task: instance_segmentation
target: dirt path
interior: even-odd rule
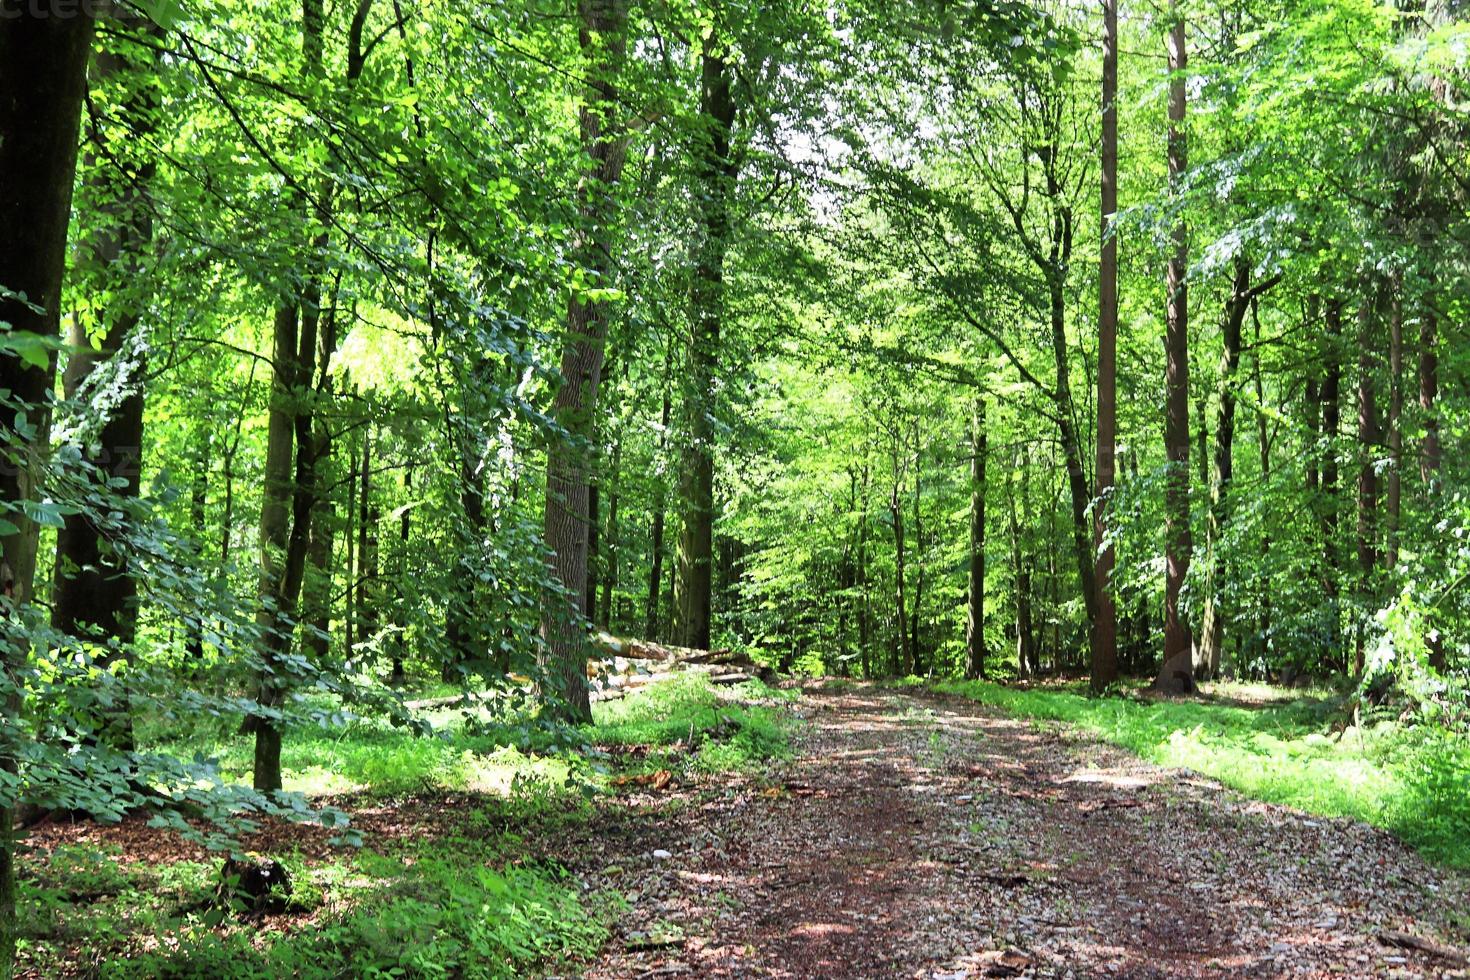
[[[1397,930],[1442,943],[1466,942],[1467,877],[1433,869],[1389,836],[1360,824],[1318,818],[1247,800],[1191,773],[1158,768],[1064,729],[1041,729],[965,701],[868,689],[839,694],[810,692],[796,709],[806,719],[795,760],[762,780],[634,797],[565,844],[588,853],[581,870],[590,887],[613,887],[630,898],[614,941],[585,975],[596,978],[705,977],[1261,977],[1470,976],[1459,963],[1432,953],[1384,945],[1382,933]]]

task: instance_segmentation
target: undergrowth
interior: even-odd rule
[[[221,915],[212,902],[219,882],[219,861],[137,861],[107,843],[67,844],[22,860],[20,962],[36,975],[117,978],[411,978],[493,978],[535,975],[586,959],[603,946],[620,899],[614,894],[590,893],[557,865],[537,862],[535,840],[590,818],[597,796],[615,790],[619,775],[658,767],[700,773],[756,770],[787,753],[791,722],[781,703],[793,696],[755,682],[719,691],[700,675],[686,675],[596,706],[594,724],[561,732],[517,718],[449,717],[436,736],[423,737],[379,723],[357,723],[334,735],[306,728],[287,732],[283,757],[287,788],[337,798],[349,812],[358,800],[391,807],[414,795],[440,798],[460,793],[454,832],[392,846],[392,851],[342,850],[312,862],[293,854],[272,854],[288,868],[294,887],[286,915],[247,919]],[[212,755],[229,776],[248,776],[249,739],[221,730],[182,734],[166,743],[173,751]]]
[[[1470,868],[1470,739],[1432,726],[1410,726],[1388,721],[1335,733],[1330,725],[1338,712],[1334,702],[1315,698],[1283,700],[1257,706],[1189,701],[1142,702],[1123,698],[1092,698],[1065,690],[1021,690],[981,681],[941,681],[933,685],[937,690],[993,705],[1018,716],[1066,722],[1084,728],[1157,764],[1190,768],[1258,799],[1289,805],[1318,815],[1352,817],[1389,830],[1433,860],[1460,868]]]

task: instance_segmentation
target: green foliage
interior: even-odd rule
[[[108,898],[80,889],[97,886],[97,879],[77,866],[111,862],[108,856],[75,848],[55,854],[40,870],[48,886],[38,890],[59,904],[48,927],[31,918],[26,928],[25,959],[42,969],[69,942],[81,941],[96,952],[131,950],[127,957],[108,955],[98,975],[109,978],[210,976],[238,980],[285,976],[319,980],[355,977],[448,978],[513,978],[591,956],[605,940],[619,901],[615,896],[583,893],[576,883],[554,867],[502,866],[499,852],[479,841],[448,839],[421,845],[395,858],[366,852],[317,869],[294,868],[297,880],[333,903],[309,929],[259,932],[247,923],[214,930],[203,925],[208,914],[193,910],[209,893],[199,885],[209,874],[199,866],[188,866],[193,886],[178,894],[162,879],[178,875],[179,864],[162,875],[143,870],[114,871],[108,877]],[[90,907],[90,916],[60,915],[61,902]],[[133,945],[154,935],[170,934],[171,943]]]
[[[1249,694],[1273,699],[1263,704],[1231,704],[1229,685],[1217,689],[1218,703],[1161,701],[1149,703],[1115,697],[1091,698],[1065,690],[1019,690],[981,681],[944,681],[936,689],[1000,707],[1019,716],[1075,724],[1158,764],[1192,769],[1258,799],[1289,805],[1317,814],[1356,818],[1390,830],[1432,858],[1457,867],[1470,868],[1470,802],[1463,790],[1470,781],[1470,738],[1431,727],[1387,722],[1368,727],[1333,730],[1331,721],[1340,714],[1336,699],[1292,698],[1285,692],[1257,686]]]
[[[749,700],[774,701],[777,705],[793,695],[775,691],[755,680],[732,690],[732,700],[721,698],[719,692],[696,673],[656,685],[623,700],[599,705],[588,739],[600,745],[644,745],[660,747],[680,746],[693,753],[692,768],[704,772],[740,771],[756,773],[772,760],[787,757],[791,722],[777,707],[743,703]]]

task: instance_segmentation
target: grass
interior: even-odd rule
[[[1389,830],[1433,860],[1459,868],[1470,868],[1470,738],[1428,726],[1406,726],[1391,722],[1349,729],[1338,738],[1328,730],[1336,709],[1331,701],[1274,690],[1239,691],[1227,688],[1216,693],[1262,699],[1261,704],[1166,701],[1147,703],[1121,698],[1091,698],[1072,690],[1010,688],[982,681],[942,681],[934,688],[998,707],[1020,717],[1067,722],[1158,764],[1190,768],[1260,800],[1289,805],[1317,815],[1354,818]]]
[[[549,838],[592,814],[594,798],[619,791],[619,776],[646,770],[755,773],[787,752],[792,723],[782,704],[792,696],[755,683],[717,690],[699,676],[687,675],[596,706],[594,724],[567,733],[517,719],[435,714],[443,729],[437,737],[418,737],[382,723],[358,722],[337,733],[301,728],[285,734],[283,757],[287,788],[320,797],[348,793],[392,806],[407,795],[459,793],[457,818],[442,836],[386,845],[386,851],[344,849],[312,861],[290,854],[272,855],[288,866],[294,885],[290,915],[248,921],[221,915],[211,903],[219,880],[218,862],[126,860],[104,831],[22,861],[21,966],[43,976],[268,978],[501,978],[557,972],[593,956],[606,940],[621,899],[613,893],[587,893],[564,869],[538,859],[536,837]],[[164,743],[170,751],[215,757],[229,777],[248,779],[251,739],[220,729],[186,733]]]

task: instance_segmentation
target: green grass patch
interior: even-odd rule
[[[217,870],[185,862],[162,869],[118,867],[107,851],[70,848],[53,856],[24,881],[21,965],[48,976],[64,970],[68,947],[85,949],[101,964],[93,975],[108,979],[210,977],[235,980],[288,976],[312,980],[347,977],[448,978],[513,978],[551,970],[593,956],[605,941],[621,900],[614,894],[584,894],[578,883],[556,867],[508,863],[495,846],[479,841],[457,839],[428,842],[395,855],[358,851],[316,868],[294,867],[297,904],[319,910],[311,922],[268,919],[212,925],[208,905]]]
[[[990,704],[1022,717],[1065,722],[1082,728],[1158,764],[1190,768],[1258,799],[1289,805],[1319,815],[1359,819],[1391,831],[1435,861],[1470,869],[1470,738],[1430,727],[1386,723],[1350,729],[1338,738],[1328,731],[1335,705],[1319,698],[1293,698],[1286,692],[1220,692],[1228,695],[1250,693],[1265,703],[1251,705],[1186,701],[1139,702],[1118,698],[1091,698],[1070,690],[1020,690],[980,681],[943,681],[935,689]]]
[[[732,688],[724,695],[699,674],[686,674],[639,691],[627,698],[597,705],[594,724],[587,732],[589,740],[600,745],[623,746],[641,745],[688,752],[689,767],[702,772],[757,771],[770,761],[788,756],[792,723],[780,706],[798,695],[777,691],[755,680]],[[656,761],[666,761],[667,756],[656,756]]]

